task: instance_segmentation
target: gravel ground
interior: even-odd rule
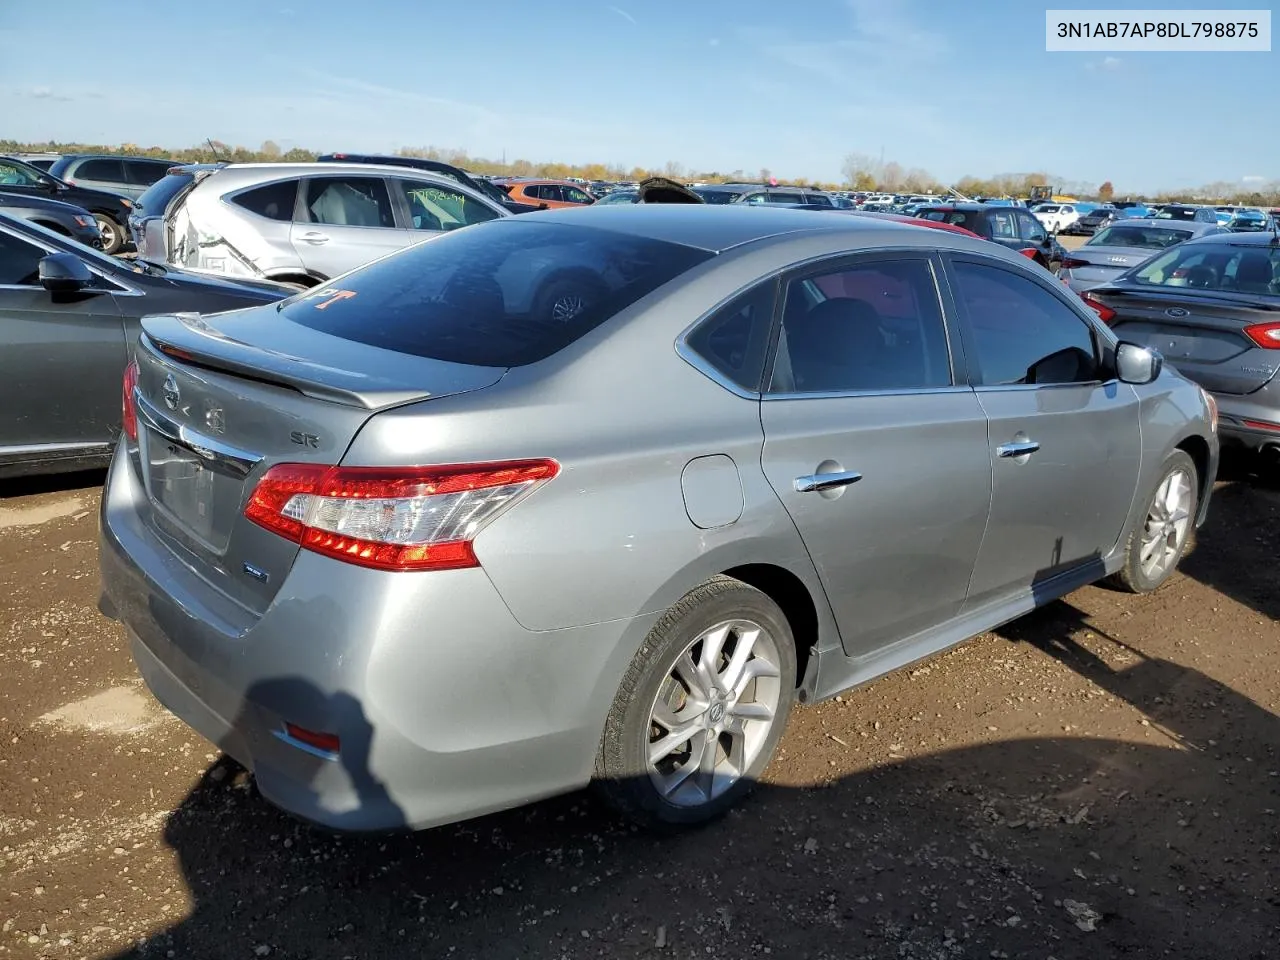
[[[1092,587],[929,662],[817,707],[797,709],[767,782],[742,809],[702,831],[663,841],[633,832],[585,794],[413,836],[334,837],[270,809],[244,773],[155,705],[137,682],[118,627],[96,614],[96,476],[0,489],[0,956],[236,958],[725,958],[971,958],[1226,957],[1237,960],[1280,956],[1280,671],[1274,567],[1280,490],[1239,472],[1219,486],[1197,549],[1167,588],[1143,599]]]

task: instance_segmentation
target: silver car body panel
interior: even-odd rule
[[[140,670],[160,701],[253,770],[266,797],[299,815],[338,828],[423,827],[482,814],[579,787],[589,780],[606,713],[637,648],[662,613],[695,586],[720,573],[794,590],[810,613],[797,620],[802,699],[817,700],[949,647],[1119,567],[1123,531],[1136,521],[1170,451],[1187,444],[1212,482],[1217,449],[1203,392],[1171,370],[1141,388],[1119,384],[976,391],[964,384],[939,390],[772,398],[722,385],[680,345],[691,326],[739,293],[790,269],[852,252],[898,250],[934,258],[953,250],[1039,278],[1024,257],[960,235],[854,218],[815,218],[805,211],[645,205],[537,215],[721,251],[547,359],[497,374],[483,370],[459,389],[378,409],[149,356],[138,393],[155,401],[164,376],[204,378],[191,395],[252,399],[252,425],[224,438],[263,456],[237,495],[243,500],[262,469],[282,459],[375,466],[553,457],[561,473],[477,536],[478,568],[414,574],[384,573],[314,554],[242,520],[232,527],[222,553],[175,547],[181,533],[158,528],[144,450],[119,450],[102,503],[104,610],[126,623]],[[366,750],[356,769],[299,748],[284,736],[284,722],[357,738]],[[306,363],[349,371],[376,369],[370,349],[348,343],[346,360],[315,339],[289,351]],[[283,354],[292,335],[244,314],[236,342]],[[298,421],[330,436],[328,449],[314,452],[279,439]],[[795,480],[839,467],[857,483],[802,493]],[[1031,462],[992,454],[1022,432],[1043,444]],[[414,370],[406,366],[378,368],[392,381],[439,382],[444,368]],[[269,584],[237,584],[236,561],[259,558]],[[1115,341],[1088,310],[1057,289],[1108,350]],[[270,382],[290,364],[267,357],[259,363]],[[271,417],[265,398],[289,404]]]
[[[346,176],[387,180],[390,193],[392,180],[420,180],[464,195],[503,218],[512,215],[497,203],[449,178],[407,168],[366,164],[281,164],[233,164],[208,174],[166,210],[168,237],[165,257],[168,262],[188,269],[225,275],[268,278],[308,276],[316,280],[328,280],[439,232],[413,230],[403,222],[393,194],[396,227],[318,224],[266,218],[233,203],[235,196],[271,183]]]

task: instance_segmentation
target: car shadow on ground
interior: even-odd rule
[[[1206,524],[1197,532],[1197,546],[1180,564],[1180,572],[1271,619],[1280,618],[1280,583],[1275,576],[1275,564],[1280,546],[1280,475],[1257,457],[1225,450],[1218,479],[1231,482],[1218,485],[1213,494]]]
[[[97,469],[65,473],[17,477],[0,480],[0,500],[51,493],[61,493],[90,488],[100,488],[105,481],[105,469]]]
[[[1030,643],[1143,714],[1128,737],[1109,739],[1072,735],[1010,739],[871,766],[850,776],[802,788],[766,785],[727,818],[697,831],[663,839],[634,830],[585,793],[455,826],[414,834],[332,835],[311,828],[271,808],[243,771],[226,758],[211,766],[164,827],[192,898],[190,915],[122,956],[141,957],[562,958],[570,957],[1009,958],[1274,956],[1280,918],[1274,862],[1280,797],[1280,720],[1257,704],[1195,670],[1144,656],[1091,626],[1090,649],[1071,639],[1087,619],[1061,600],[1001,630],[1009,641]],[[369,736],[341,759],[349,774],[379,798],[365,763]]]

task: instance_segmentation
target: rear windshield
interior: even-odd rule
[[[1193,208],[1164,208],[1154,216],[1158,219],[1173,219],[1190,221],[1195,219],[1197,211]]]
[[[562,223],[529,223],[509,220],[478,225],[421,243],[284,302],[278,308],[292,322],[345,339],[408,354],[470,365],[505,367],[526,365],[553,355],[654,290],[714,255],[706,251],[650,239]]]
[[[711,190],[703,188],[693,188],[693,192],[697,193],[707,204],[727,204],[732,203],[741,194],[735,191],[719,190]]]
[[[151,186],[134,202],[135,211],[162,215],[170,201],[188,184],[195,178],[192,173],[169,173]]]
[[[1137,247],[1151,249],[1162,249],[1188,239],[1192,236],[1192,231],[1165,228],[1152,226],[1127,224],[1119,224],[1108,227],[1096,234],[1084,245]]]
[[[969,211],[951,210],[926,210],[918,210],[915,215],[918,218],[964,227],[971,230],[969,219],[972,215]]]
[[[1175,248],[1153,259],[1132,274],[1132,279],[1139,284],[1169,287],[1186,287],[1217,291],[1226,291],[1265,295],[1280,296],[1280,247],[1221,243],[1196,243]]]

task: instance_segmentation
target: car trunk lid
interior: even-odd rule
[[[362,425],[378,411],[402,404],[481,389],[499,381],[506,369],[463,365],[399,354],[302,327],[277,316],[274,305],[204,318],[192,314],[146,317],[136,356],[139,465],[150,503],[149,523],[175,555],[206,582],[254,613],[262,613],[270,603],[297,555],[298,545],[267,531],[244,517],[244,508],[257,482],[270,467],[280,463],[338,464]]]
[[[1101,282],[1113,279],[1123,272],[1143,262],[1160,251],[1140,248],[1117,246],[1093,246],[1085,245],[1069,252],[1067,265],[1074,279],[1085,281],[1096,281]]]
[[[1180,291],[1159,292],[1118,287],[1089,291],[1094,298],[1116,312],[1109,325],[1120,339],[1154,347],[1183,374],[1212,392],[1230,395],[1247,395],[1266,385],[1280,368],[1280,351],[1260,348],[1242,331],[1251,325],[1280,319],[1280,301],[1269,303],[1260,297],[1224,292],[1197,296]]]

